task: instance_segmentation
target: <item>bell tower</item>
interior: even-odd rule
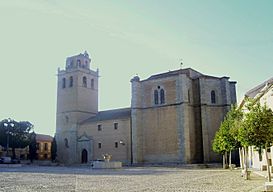
[[[57,100],[56,128],[56,133],[58,160],[62,162],[67,164],[76,163],[77,137],[77,133],[78,123],[90,117],[91,116],[95,116],[98,112],[98,76],[99,78],[98,70],[95,71],[90,69],[91,59],[86,51],[82,54],[77,55],[66,58],[66,62],[65,69],[63,70],[58,69]]]

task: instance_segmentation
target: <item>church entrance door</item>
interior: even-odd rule
[[[82,163],[87,163],[88,159],[88,154],[87,156],[88,153],[86,149],[83,149],[82,152]]]

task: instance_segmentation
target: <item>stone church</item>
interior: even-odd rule
[[[181,69],[153,75],[141,81],[137,75],[131,79],[131,106],[126,108],[98,111],[99,72],[90,68],[91,60],[87,52],[66,58],[66,65],[64,70],[58,70],[56,133],[58,160],[63,163],[70,164],[88,163],[93,160],[103,159],[102,154],[111,154],[113,161],[120,161],[125,164],[152,163],[207,163],[219,161],[219,156],[212,151],[212,143],[215,133],[228,110],[232,104],[236,103],[236,82],[229,81],[229,77],[216,77],[203,74],[191,68]]]

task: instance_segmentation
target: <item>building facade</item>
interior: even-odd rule
[[[236,82],[230,81],[228,77],[216,77],[205,75],[190,68],[172,71],[155,75],[143,80],[137,76],[131,79],[132,93],[130,108],[116,109],[105,111],[98,111],[98,72],[90,69],[91,60],[86,52],[66,59],[66,69],[58,71],[57,110],[56,133],[58,160],[64,163],[86,163],[92,160],[101,159],[103,154],[111,154],[113,159],[127,164],[136,163],[163,163],[167,162],[186,163],[206,163],[219,161],[220,157],[213,152],[211,147],[215,132],[232,104],[236,103]]]
[[[51,160],[51,149],[53,138],[52,136],[48,135],[40,134],[36,134],[37,153],[37,160]]]

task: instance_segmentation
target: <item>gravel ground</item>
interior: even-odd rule
[[[172,168],[163,168],[147,167],[137,168],[133,167],[114,170],[97,170],[86,167],[60,167],[24,166],[17,168],[0,168],[0,191],[19,192],[76,192],[99,191],[165,191],[181,191],[196,192],[207,191],[212,192],[225,191],[229,192],[236,191],[262,191],[264,187],[265,178],[264,178],[253,173],[251,176],[251,180],[245,181],[240,175],[240,170],[233,170],[233,171],[218,169],[194,169]]]

